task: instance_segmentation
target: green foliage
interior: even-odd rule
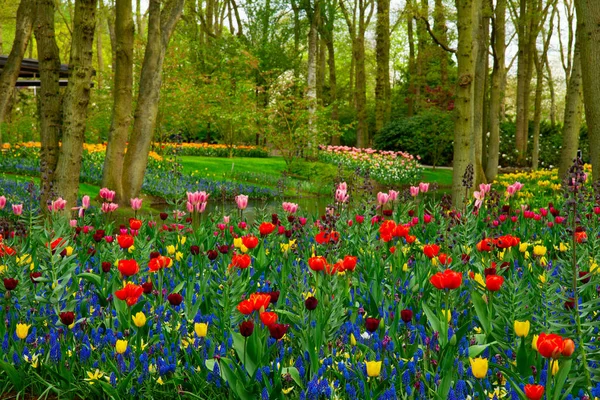
[[[405,151],[420,156],[421,162],[427,165],[450,165],[453,152],[452,145],[454,130],[453,114],[432,109],[415,116],[394,121],[383,128],[374,138],[374,147],[383,150]]]

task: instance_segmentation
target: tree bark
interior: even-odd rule
[[[502,113],[502,106],[504,95],[504,89],[506,81],[505,51],[506,49],[506,12],[507,0],[498,0],[496,5],[492,36],[493,40],[492,46],[493,46],[494,61],[491,79],[490,100],[490,135],[488,141],[488,148],[486,168],[486,176],[489,181],[493,181],[496,177],[498,173],[499,155],[499,138],[500,124]]]
[[[458,37],[457,57],[458,61],[458,75],[455,106],[456,112],[456,117],[454,139],[453,178],[452,192],[453,204],[456,208],[461,208],[465,203],[468,191],[462,184],[464,174],[469,164],[474,164],[474,147],[472,143],[474,128],[473,124],[474,104],[474,91],[475,61],[478,49],[476,40],[481,0],[456,0]]]
[[[377,68],[375,94],[376,99],[375,114],[375,131],[379,132],[389,120],[388,108],[389,94],[388,96],[389,89],[390,71],[389,67],[390,59],[390,17],[389,12],[390,4],[390,0],[377,0],[376,43],[376,54]]]
[[[134,25],[131,0],[116,0],[116,12],[115,31],[117,40],[116,45],[116,67],[113,88],[113,102],[112,118],[103,171],[102,186],[115,190],[118,195],[122,194],[122,175],[125,149],[130,127],[132,108],[133,64]],[[116,202],[121,200],[117,197]]]
[[[427,31],[425,22],[420,19],[416,22],[417,43],[416,72],[416,80],[415,87],[416,91],[415,96],[415,101],[418,109],[420,109],[424,100],[422,97],[426,83],[426,79],[425,75],[429,60],[428,45],[429,36]],[[418,11],[418,17],[428,20],[429,15],[429,9],[428,0],[421,0],[420,8]],[[418,0],[415,0],[415,7],[418,7]]]
[[[331,119],[335,121],[339,121],[339,107],[337,101],[337,80],[335,60],[335,53],[333,37],[333,31],[330,40],[327,40],[328,56],[329,83],[330,103],[332,108],[331,115]],[[341,145],[340,136],[337,134],[332,136],[332,145]]]
[[[582,72],[582,80],[586,120],[588,129],[590,156],[592,167],[593,181],[600,181],[600,106],[600,78],[600,52],[597,51],[600,46],[600,2],[593,0],[576,0],[575,3],[577,13],[578,31],[581,36],[580,51],[580,56]]]
[[[66,200],[70,207],[75,207],[77,199],[83,146],[92,76],[93,42],[96,25],[95,16],[97,4],[97,0],[76,0],[74,20],[73,36],[69,66],[70,73],[68,85],[65,95],[63,112],[64,116],[62,143],[60,150],[54,178],[57,195],[61,196]]]
[[[317,73],[318,51],[318,24],[320,4],[318,0],[310,3],[315,8],[309,8],[307,11],[309,18],[308,47],[307,78],[307,89],[306,96],[308,103],[309,118],[308,123],[311,136],[315,136],[316,122],[317,100]],[[309,140],[309,147],[308,152],[310,153],[312,149],[310,148],[313,143]]]
[[[140,0],[136,0],[136,9],[135,13],[136,19],[137,30],[139,37],[143,39],[144,37],[144,27],[142,15],[141,10],[141,2]]]
[[[137,197],[140,193],[146,168],[151,143],[154,133],[158,109],[160,90],[162,79],[162,68],[166,51],[170,38],[179,19],[184,5],[184,0],[169,0],[161,10],[161,0],[150,0],[149,7],[148,40],[141,72],[137,105],[134,116],[134,123],[130,141],[124,160],[123,175],[122,174],[123,191],[122,198],[127,199]]]
[[[319,34],[318,49],[317,76],[316,83],[316,96],[320,104],[325,104],[325,95],[324,90],[325,80],[327,65],[327,46],[325,40]]]
[[[539,140],[541,124],[543,78],[543,66],[540,54],[533,54],[534,62],[536,70],[536,84],[534,106],[534,115],[533,138],[532,161],[532,169],[537,170],[539,166]]]
[[[415,105],[416,89],[414,81],[416,78],[416,62],[415,57],[414,34],[413,19],[412,0],[406,0],[407,28],[407,37],[409,48],[408,73],[409,86],[408,89],[407,116],[410,117],[414,115],[415,111]]]
[[[443,43],[448,43],[447,36],[447,30],[444,5],[442,0],[435,0],[434,7],[434,28],[433,30],[436,37]],[[439,57],[440,67],[440,79],[442,88],[447,89],[448,87],[448,52],[439,46],[437,48],[437,57]]]
[[[98,17],[96,33],[96,41],[97,63],[98,67],[96,73],[96,77],[98,89],[102,89],[102,80],[104,68],[103,50],[102,37],[102,19],[100,13]]]
[[[575,160],[579,146],[579,140],[582,116],[582,68],[579,47],[579,43],[576,42],[575,49],[572,61],[572,66],[566,94],[562,135],[563,137],[559,169],[559,178],[564,179],[569,169]]]
[[[474,170],[475,174],[474,181],[476,185],[487,182],[483,166],[483,136],[488,128],[484,126],[484,109],[485,101],[488,60],[489,34],[489,19],[491,16],[491,12],[486,2],[485,11],[479,15],[477,34],[477,57],[475,67],[474,96],[473,133],[474,157]]]
[[[36,0],[36,6],[35,37],[37,42],[39,67],[41,86],[38,93],[39,103],[41,152],[40,159],[40,200],[41,210],[46,210],[46,202],[53,196],[54,184],[54,174],[58,158],[59,140],[61,129],[61,98],[59,88],[60,55],[56,41],[54,19],[55,5],[53,0]]]
[[[21,0],[17,12],[15,32],[15,37],[12,48],[5,65],[0,75],[0,146],[3,142],[2,134],[4,118],[8,103],[13,93],[15,84],[20,71],[21,65],[27,46],[31,36],[34,15],[33,0]]]

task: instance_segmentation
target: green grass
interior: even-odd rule
[[[431,182],[429,183],[437,182],[440,187],[451,187],[452,183],[452,177],[453,171],[450,169],[444,169],[436,168],[435,170],[431,168],[425,168],[422,175],[422,180],[425,182]]]
[[[256,158],[220,158],[192,156],[182,156],[181,161],[184,173],[197,173],[210,179],[217,179],[234,175],[234,173],[245,172],[253,172],[259,174],[271,175],[278,178],[284,170],[286,166],[282,157]]]

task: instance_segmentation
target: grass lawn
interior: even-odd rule
[[[422,180],[425,182],[431,182],[429,183],[437,182],[440,187],[451,187],[452,183],[452,176],[453,172],[452,169],[444,169],[436,168],[435,170],[431,168],[425,168],[423,172],[423,176]]]
[[[244,157],[230,158],[202,157],[196,156],[182,156],[181,161],[184,173],[198,173],[210,179],[212,178],[216,179],[231,176],[238,172],[251,172],[279,177],[285,169],[285,163],[282,157],[256,158],[242,158]]]

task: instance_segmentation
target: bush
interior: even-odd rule
[[[438,111],[432,109],[412,117],[393,121],[383,128],[374,138],[374,147],[383,150],[403,151],[419,156],[422,163],[428,165],[450,165],[453,154],[453,143],[454,125],[452,113]]]

